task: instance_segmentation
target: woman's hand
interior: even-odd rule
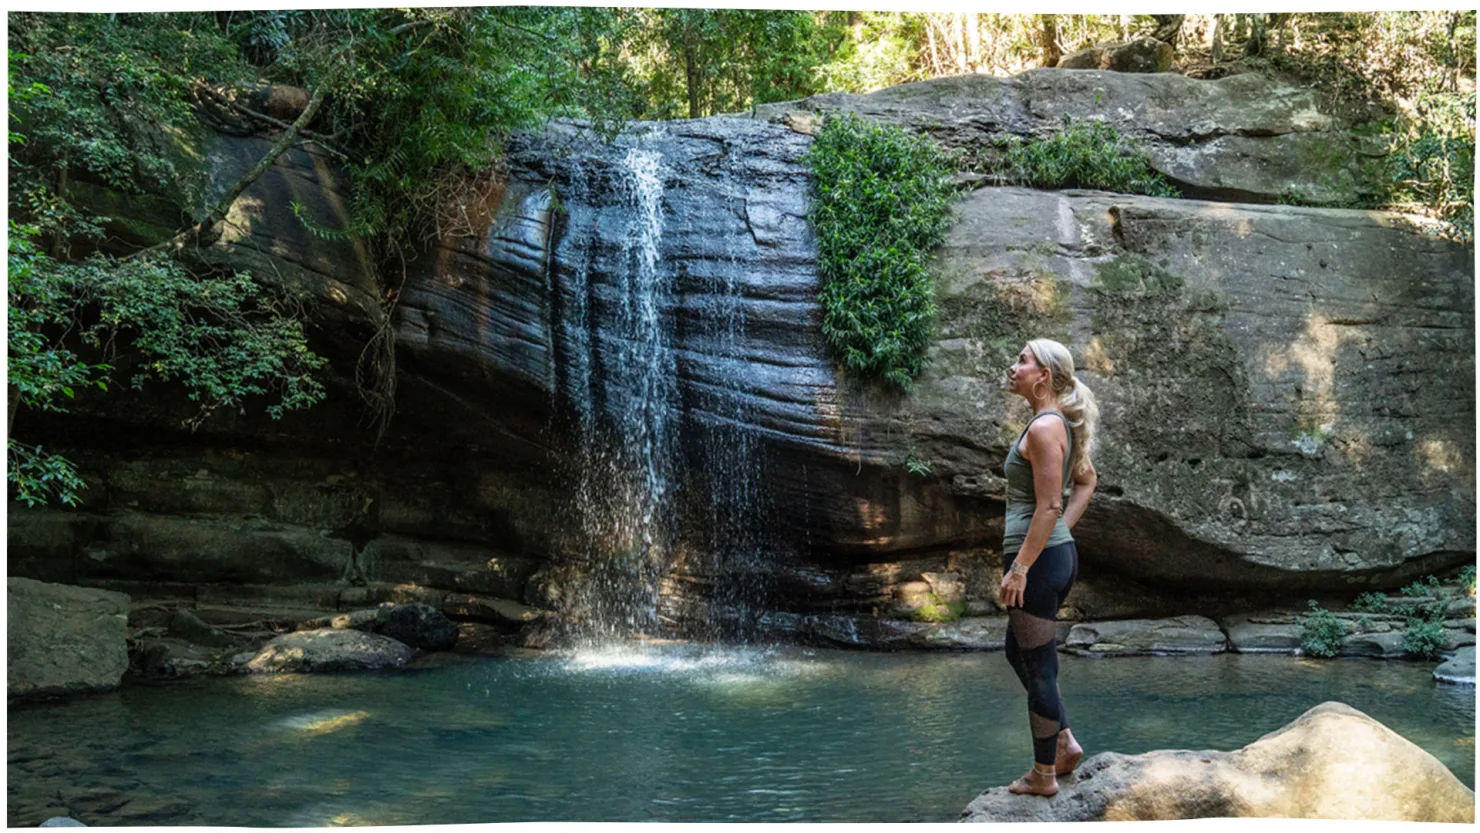
[[[1026,576],[1022,574],[1009,570],[1003,577],[999,591],[999,605],[1005,609],[1011,607],[1022,607],[1026,583]]]

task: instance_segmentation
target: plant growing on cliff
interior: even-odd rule
[[[1436,595],[1440,588],[1440,583],[1434,575],[1430,574],[1405,586],[1399,590],[1400,594],[1406,597],[1423,597]]]
[[[986,172],[1010,184],[1044,188],[1085,188],[1164,197],[1179,197],[1179,193],[1161,174],[1153,169],[1145,151],[1106,122],[1077,119],[1066,113],[1060,131],[1044,138],[1025,140],[1013,136],[1004,140],[1006,147],[986,168]]]
[[[1448,642],[1444,629],[1445,603],[1441,601],[1415,608],[1414,615],[1406,619],[1403,644],[1404,652],[1409,655],[1422,658],[1436,658]]]
[[[1300,619],[1302,651],[1307,655],[1322,657],[1335,657],[1346,634],[1345,624],[1330,611],[1324,609],[1314,600],[1308,600],[1311,612]]]
[[[1351,606],[1352,611],[1377,614],[1384,614],[1390,612],[1390,607],[1385,596],[1379,593],[1369,592],[1359,595],[1353,602]]]
[[[871,122],[850,113],[829,116],[805,158],[813,174],[812,200],[808,216],[817,238],[824,337],[845,367],[868,376],[877,376],[903,390],[910,390],[923,365],[935,311],[930,268],[933,250],[943,241],[950,224],[956,193],[953,182],[954,166],[949,156],[931,141],[890,125]]]

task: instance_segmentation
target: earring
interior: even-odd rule
[[[1036,394],[1036,390],[1039,385],[1046,384],[1041,380],[1035,383],[1032,387],[1033,394],[1039,398],[1045,398]]]

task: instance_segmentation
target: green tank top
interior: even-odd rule
[[[1018,446],[1034,420],[1046,413],[1051,413],[1063,420],[1068,436],[1068,444],[1064,460],[1062,486],[1070,486],[1070,469],[1074,438],[1066,417],[1055,410],[1037,413],[1010,448],[1004,467],[1006,482],[1006,511],[1003,548],[1004,556],[1017,553],[1021,547],[1036,509],[1036,499],[1031,462],[1017,453]],[[1045,549],[1074,540],[1061,512],[1044,547]]]

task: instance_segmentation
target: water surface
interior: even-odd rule
[[[161,685],[131,685],[111,694],[9,710],[8,823],[31,826],[68,808],[88,824],[299,826],[527,821],[953,821],[978,791],[1016,778],[1032,763],[1024,694],[1001,654],[874,654],[810,649],[714,650],[691,646],[653,646],[602,652],[482,659],[398,674],[216,678]],[[1321,661],[1230,654],[1209,657],[1088,659],[1061,656],[1061,685],[1074,727],[1089,756],[1104,750],[1137,753],[1159,748],[1234,749],[1273,731],[1322,701],[1339,700],[1365,712],[1441,759],[1468,787],[1474,784],[1474,689],[1435,685],[1429,664],[1388,661]]]

